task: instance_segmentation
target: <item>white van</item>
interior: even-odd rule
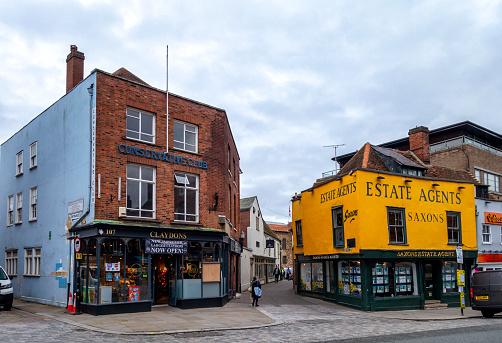
[[[0,306],[3,306],[4,310],[9,310],[12,308],[13,298],[13,289],[12,284],[7,274],[4,269],[0,266]]]

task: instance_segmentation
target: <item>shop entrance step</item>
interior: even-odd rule
[[[431,310],[444,309],[448,308],[448,304],[444,304],[439,300],[426,300],[425,303],[424,309],[427,310]]]

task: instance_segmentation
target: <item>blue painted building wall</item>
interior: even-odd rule
[[[55,305],[65,306],[67,301],[67,284],[72,274],[70,257],[71,241],[67,240],[68,203],[80,199],[84,201],[83,212],[90,211],[84,220],[87,224],[93,221],[94,213],[92,204],[89,208],[90,189],[91,149],[91,108],[95,108],[95,97],[89,95],[88,89],[92,84],[96,89],[96,76],[94,72],[0,146],[0,264],[5,265],[5,250],[17,248],[18,258],[17,274],[13,279],[15,297]],[[22,223],[7,226],[7,197],[23,191]],[[25,253],[24,249],[30,247],[41,248],[40,276],[24,276]],[[30,188],[37,186],[37,221],[29,221]],[[37,167],[29,170],[30,156],[30,144],[37,141]],[[23,175],[16,176],[16,154],[23,149]],[[54,274],[58,269],[60,274]]]

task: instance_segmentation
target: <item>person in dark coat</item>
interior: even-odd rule
[[[255,294],[255,287],[259,287],[261,290],[261,285],[259,281],[258,281],[256,276],[254,276],[253,279],[251,287],[252,291],[252,297],[253,299],[252,306],[260,306],[258,305],[258,301],[259,297]]]
[[[275,278],[275,282],[277,283],[279,279],[280,271],[277,265],[276,264],[275,270],[274,268],[273,274]]]

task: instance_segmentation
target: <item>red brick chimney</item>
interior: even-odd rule
[[[409,138],[410,151],[416,154],[424,163],[429,164],[430,162],[429,137],[429,132],[428,127],[420,126],[409,130],[408,134]]]
[[[66,88],[66,93],[67,93],[76,86],[79,82],[83,80],[84,72],[84,53],[78,51],[77,45],[71,45],[71,50],[67,57],[66,61],[67,65]]]

